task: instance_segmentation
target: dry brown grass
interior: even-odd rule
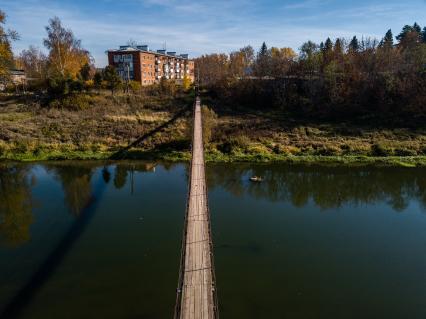
[[[400,156],[426,155],[426,129],[410,129],[406,128],[388,129],[362,128],[358,126],[343,124],[322,124],[296,125],[292,122],[280,119],[275,120],[265,116],[249,114],[251,115],[227,115],[219,116],[211,141],[219,150],[225,144],[235,139],[244,140],[246,145],[239,145],[235,142],[235,147],[243,151],[255,145],[264,153],[303,155],[319,155],[332,156],[357,155]],[[259,143],[265,147],[259,148]]]
[[[118,96],[114,98],[107,94],[92,95],[91,107],[82,110],[76,111],[43,107],[35,104],[1,103],[0,108],[0,151],[5,150],[20,152],[35,152],[40,147],[59,150],[64,149],[73,149],[94,151],[99,150],[107,150],[114,151],[128,144],[172,118],[175,113],[187,104],[184,100],[156,97],[136,97]],[[161,138],[156,137],[146,143],[146,147],[156,147],[157,139],[164,143],[184,138],[181,133],[183,124],[179,123],[161,133]]]

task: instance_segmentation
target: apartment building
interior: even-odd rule
[[[107,50],[109,65],[114,66],[117,70],[120,76],[125,80],[129,79],[140,83],[144,86],[158,83],[163,77],[166,79],[174,79],[177,83],[182,82],[185,76],[193,83],[195,78],[194,75],[194,61],[189,59],[187,54],[182,54],[178,55],[174,52],[163,50],[151,51],[147,45],[139,46],[120,46],[120,48],[115,50]]]

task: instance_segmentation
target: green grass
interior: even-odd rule
[[[238,153],[229,155],[213,152],[206,153],[206,162],[245,162],[268,163],[308,163],[325,164],[358,165],[394,166],[413,167],[426,166],[426,156],[413,156],[401,157],[391,156],[387,157],[367,156],[326,156],[300,155],[296,156],[292,155],[266,154],[250,154]]]
[[[426,156],[409,156],[403,157],[389,156],[385,157],[371,156],[325,156],[303,155],[288,155],[268,153],[242,153],[224,154],[220,152],[214,152],[208,151],[206,154],[206,162],[242,162],[265,163],[299,163],[331,165],[365,165],[388,166],[413,167],[426,166]],[[37,161],[62,160],[102,160],[109,159],[114,152],[110,151],[76,150],[56,150],[45,150],[37,152],[8,152],[0,155],[0,160],[5,161],[20,161],[24,162]],[[132,149],[124,154],[121,159],[126,160],[162,160],[174,162],[190,161],[191,155],[189,151],[154,150]]]

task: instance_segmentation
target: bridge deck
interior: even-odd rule
[[[182,280],[177,302],[180,303],[177,307],[179,313],[175,315],[180,318],[189,319],[204,319],[216,317],[213,264],[212,261],[212,250],[210,228],[210,221],[207,200],[207,193],[205,177],[204,154],[202,136],[202,125],[200,101],[197,98],[195,107],[194,116],[191,170],[189,189],[184,246],[181,274]]]

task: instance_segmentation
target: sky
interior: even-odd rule
[[[45,28],[50,18],[57,16],[61,19],[65,27],[72,29],[76,37],[82,40],[82,46],[91,52],[98,67],[103,67],[107,62],[105,51],[125,44],[130,40],[149,45],[151,49],[161,49],[165,43],[168,50],[180,53],[187,53],[194,57],[209,53],[230,52],[250,44],[257,50],[264,40],[268,46],[299,48],[304,41],[311,40],[319,43],[329,37],[333,39],[340,37],[349,38],[353,36],[381,38],[390,27],[396,36],[404,25],[416,22],[422,26],[426,26],[426,0],[401,0],[397,1],[361,0],[354,1],[334,0],[219,0],[212,1],[162,0],[0,0],[0,10],[5,11],[7,15],[6,27],[17,30],[21,39],[13,44],[14,53],[18,53],[32,45],[43,49],[43,39],[46,35]]]

